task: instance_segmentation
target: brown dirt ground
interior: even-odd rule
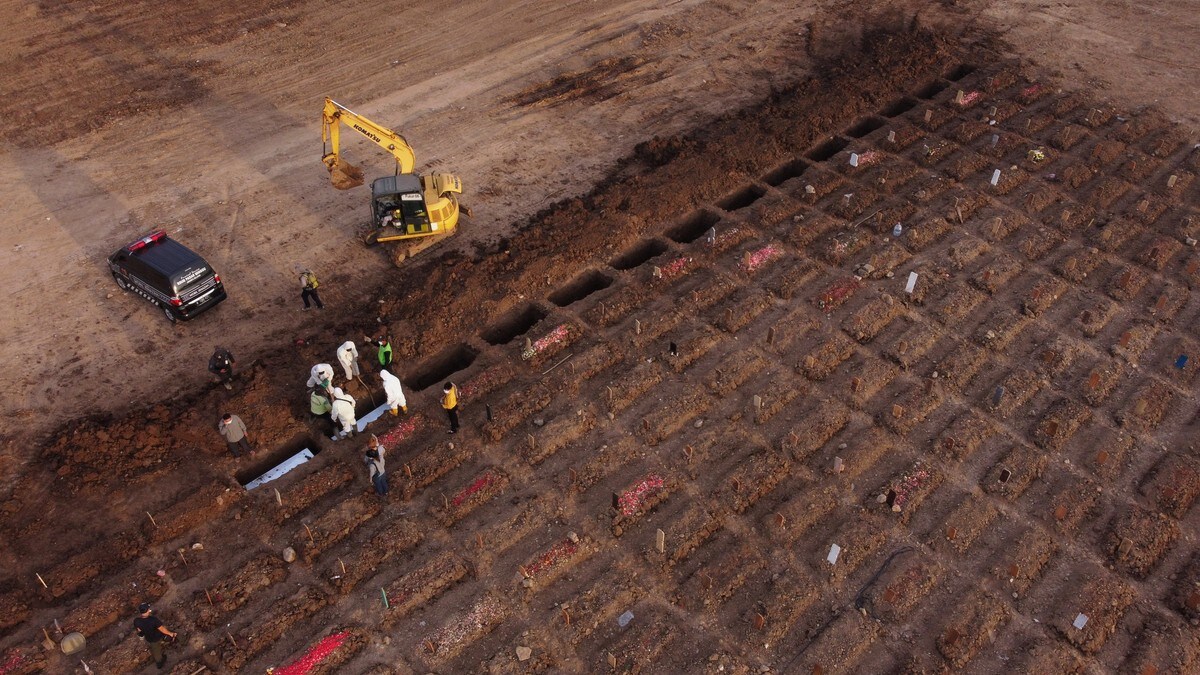
[[[185,638],[173,652],[177,672],[255,670],[293,660],[330,633],[345,641],[322,667],[360,672],[812,671],[1069,670],[1187,672],[1197,666],[1196,429],[1196,360],[1177,371],[1174,356],[1195,351],[1196,229],[1196,61],[1186,37],[1197,21],[1176,4],[971,2],[892,7],[846,22],[847,3],[681,2],[664,7],[466,3],[451,21],[452,52],[395,41],[445,20],[423,4],[380,19],[377,6],[233,2],[167,14],[158,5],[23,6],[23,30],[4,35],[6,125],[0,179],[12,197],[0,245],[11,251],[0,281],[11,292],[2,337],[18,395],[3,452],[0,674],[73,670],[76,662],[38,650],[43,628],[86,631],[86,660],[100,673],[145,668],[145,651],[126,634],[132,606],[149,597]],[[329,189],[315,150],[317,103],[330,93],[404,132],[430,166],[463,174],[476,216],[459,239],[396,271],[381,253],[354,245],[364,197]],[[328,443],[309,422],[299,393],[309,365],[382,323],[394,334],[413,413],[389,448],[393,499],[382,508],[365,498],[354,445]],[[106,280],[101,258],[135,233],[160,224],[203,251],[234,289],[230,302],[191,324],[172,328]],[[237,485],[304,444],[322,450],[316,461],[278,483],[281,497]],[[210,427],[222,409],[239,411],[255,433],[256,457],[234,462]],[[290,269],[301,262],[322,271],[331,311],[315,317],[298,313]],[[203,385],[204,358],[218,339],[238,353],[244,370],[232,395]],[[452,376],[464,387],[464,434],[447,444],[432,385]],[[646,507],[617,517],[610,498],[662,477],[665,486]],[[527,360],[521,351],[561,325],[568,338]],[[893,490],[905,506],[898,514],[874,499]],[[911,299],[900,288],[910,270],[922,275]],[[887,242],[893,219],[909,224],[899,242]],[[290,544],[302,560],[286,567],[277,553]],[[837,566],[823,562],[831,542],[844,548]],[[515,661],[515,645],[533,648],[530,662]],[[629,608],[636,619],[621,631],[615,617]]]

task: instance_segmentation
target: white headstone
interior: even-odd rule
[[[859,155],[856,153],[851,153],[849,162],[852,167],[857,167],[859,160]]]
[[[1000,169],[996,169],[993,173],[990,180],[990,184],[993,186],[997,186],[1001,175]]]
[[[1077,629],[1082,630],[1087,623],[1088,619],[1087,615],[1081,613],[1078,614],[1073,623],[1073,626]]]
[[[919,275],[915,272],[910,272],[907,281],[905,288],[905,293],[912,294],[915,288],[916,283]]]
[[[831,564],[836,564],[838,558],[840,554],[841,548],[837,543],[832,544],[829,552],[827,556],[827,561]]]

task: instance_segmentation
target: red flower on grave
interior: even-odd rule
[[[565,540],[560,542],[537,558],[534,562],[524,568],[528,577],[532,577],[555,566],[563,560],[572,556],[578,549],[578,544],[569,540]]]
[[[472,495],[492,485],[496,480],[496,476],[489,471],[477,479],[470,485],[458,493],[450,502],[455,506],[459,506]]]
[[[488,388],[496,378],[496,373],[494,369],[489,369],[460,388],[460,398],[465,399],[469,399],[473,398],[477,392]]]
[[[766,263],[782,255],[783,251],[773,244],[769,244],[749,254],[745,260],[739,266],[747,272],[753,272]]]
[[[394,447],[414,432],[418,425],[418,417],[414,417],[403,421],[394,426],[379,437],[379,441],[385,448]]]
[[[961,107],[967,107],[979,100],[983,96],[982,92],[976,90],[965,94],[962,98],[960,104]]]
[[[274,675],[306,675],[311,672],[334,651],[343,644],[349,635],[349,632],[341,632],[327,636],[305,654],[297,660],[274,671]]]
[[[523,360],[528,360],[545,351],[550,347],[566,340],[569,334],[567,325],[564,324],[557,327],[549,333],[536,341],[527,349],[523,351],[521,356]]]
[[[818,307],[826,311],[831,311],[851,296],[862,285],[857,279],[851,278],[833,284],[819,295],[817,301]]]
[[[627,517],[636,514],[650,497],[657,494],[665,485],[664,479],[656,474],[651,474],[618,497],[618,510],[620,514]]]
[[[681,256],[662,266],[660,270],[662,280],[668,281],[685,273],[690,266],[693,260],[691,257]]]
[[[14,649],[7,656],[0,664],[0,675],[6,675],[11,672],[13,672],[18,668],[25,664],[27,660],[26,656],[19,651]]]
[[[918,468],[904,475],[893,489],[895,493],[892,508],[897,511],[901,510],[911,495],[918,489],[929,479],[930,475],[928,471],[922,468]]]
[[[883,154],[873,150],[869,150],[859,155],[858,165],[860,168],[870,166],[880,161],[884,158]]]

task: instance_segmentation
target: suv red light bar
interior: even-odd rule
[[[167,237],[167,235],[164,231],[160,229],[143,238],[136,241],[128,245],[126,249],[131,252],[139,250],[151,244],[161,241]]]
[[[177,307],[182,305],[183,304],[181,299],[177,297],[175,297],[170,299],[170,304]]]

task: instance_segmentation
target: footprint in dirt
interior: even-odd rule
[[[154,342],[147,340],[143,340],[137,344],[134,348],[135,353],[142,355],[152,354],[156,349],[156,345]]]

